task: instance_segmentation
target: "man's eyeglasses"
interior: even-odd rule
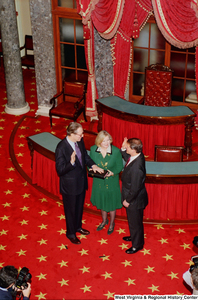
[[[77,136],[82,137],[84,135],[84,131],[82,134],[75,133],[75,135],[79,135]]]

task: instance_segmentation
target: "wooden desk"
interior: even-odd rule
[[[190,155],[192,152],[192,128],[194,125],[194,119],[196,115],[191,109],[185,106],[165,107],[146,106],[132,103],[115,96],[112,96],[96,100],[98,110],[99,120],[98,131],[105,129],[113,136],[115,145],[120,147],[125,136],[130,137],[138,137],[142,140],[144,149],[144,154],[152,159],[154,156],[154,146],[156,145],[185,146],[185,154]]]
[[[158,220],[165,221],[170,220],[181,221],[198,220],[198,203],[197,199],[198,189],[198,161],[190,162],[166,163],[168,162],[156,162],[146,161],[146,169],[147,173],[146,178],[146,186],[149,198],[149,204],[145,210],[145,218],[148,220]],[[62,198],[59,192],[59,178],[56,172],[55,165],[55,150],[60,139],[53,135],[47,132],[44,132],[39,134],[34,135],[27,138],[33,162],[32,163],[32,183],[42,187],[53,194],[57,196],[61,199]],[[89,188],[85,200],[85,205],[93,210],[97,210],[90,202],[92,182],[93,178],[88,177]],[[117,216],[124,218],[126,218],[126,212],[125,208],[117,210]]]

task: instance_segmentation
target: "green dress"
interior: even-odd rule
[[[121,150],[111,144],[111,153],[107,153],[104,158],[96,145],[91,147],[90,156],[97,165],[103,169],[108,170],[114,173],[114,176],[106,177],[105,179],[93,178],[92,192],[91,199],[92,204],[98,208],[107,212],[122,208],[121,198],[121,194],[119,182],[119,174],[123,168],[123,163],[122,156],[120,151]]]

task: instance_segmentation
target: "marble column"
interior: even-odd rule
[[[103,39],[99,34],[95,28],[94,30],[94,44],[95,64],[96,84],[99,98],[108,97],[108,96],[112,96],[113,90],[113,66],[111,54],[110,41],[108,40]]]
[[[5,112],[12,115],[19,115],[27,113],[30,109],[29,105],[25,100],[25,96],[24,89],[22,69],[21,62],[19,42],[17,22],[16,12],[15,7],[15,0],[0,0],[0,12],[1,32],[3,53],[4,63],[5,76],[7,95],[7,103],[5,107]]]
[[[51,0],[30,0],[30,11],[32,30],[34,52],[35,66],[35,71],[37,91],[38,107],[37,115],[49,115],[49,110],[51,106],[49,101],[53,96],[56,92],[56,76],[55,67],[54,48],[53,31],[53,27],[51,9]]]

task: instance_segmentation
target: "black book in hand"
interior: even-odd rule
[[[102,173],[97,172],[99,171],[94,172],[91,168],[89,171],[88,169],[88,176],[90,177],[94,177],[102,179],[104,179],[108,173],[108,170],[104,170],[104,172]]]

